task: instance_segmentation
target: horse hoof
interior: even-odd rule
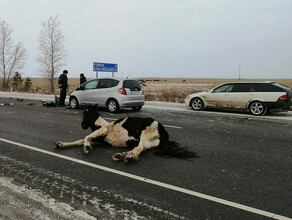
[[[127,155],[124,159],[125,162],[128,163],[132,163],[137,162],[136,158],[132,155]]]
[[[86,155],[87,154],[91,153],[92,147],[90,146],[85,146],[83,147],[83,151]]]
[[[122,161],[123,159],[123,158],[122,154],[118,153],[114,154],[113,153],[112,159],[115,161]]]
[[[62,144],[60,141],[56,141],[55,144],[56,148],[59,149],[61,148]]]

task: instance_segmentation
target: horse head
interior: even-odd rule
[[[84,110],[83,113],[83,120],[81,124],[82,128],[84,129],[88,129],[90,127],[93,131],[95,127],[96,127],[94,123],[100,116],[98,112],[97,111],[97,105],[87,105]]]

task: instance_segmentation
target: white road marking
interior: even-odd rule
[[[164,125],[164,127],[166,127],[178,129],[182,129],[182,127],[169,125]]]
[[[182,129],[182,127],[169,125],[164,125],[164,127],[166,127],[178,129]],[[114,121],[119,119],[109,118],[104,118],[104,119]]]
[[[228,206],[239,209],[249,212],[260,215],[275,219],[284,220],[292,220],[292,219],[284,216],[279,215],[275,213],[265,211],[255,208],[237,203],[222,199],[208,195],[197,192],[179,187],[165,183],[153,180],[143,177],[131,174],[121,171],[110,168],[96,164],[77,159],[45,150],[34,147],[24,144],[12,141],[6,139],[0,138],[0,141],[28,149],[39,152],[56,157],[84,165],[112,173],[126,177],[143,182],[158,186],[175,191],[187,194],[193,196],[208,200],[214,202]]]

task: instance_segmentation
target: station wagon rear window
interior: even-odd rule
[[[127,88],[131,90],[132,91],[141,91],[142,87],[140,83],[136,80],[124,80],[123,84],[123,88]]]
[[[256,92],[283,92],[285,91],[281,88],[275,85],[268,83],[253,83],[252,86]]]

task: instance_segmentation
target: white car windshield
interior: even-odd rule
[[[233,84],[226,84],[228,85],[223,85],[218,87],[213,90],[213,93],[219,93],[230,92],[232,90],[233,86]]]

